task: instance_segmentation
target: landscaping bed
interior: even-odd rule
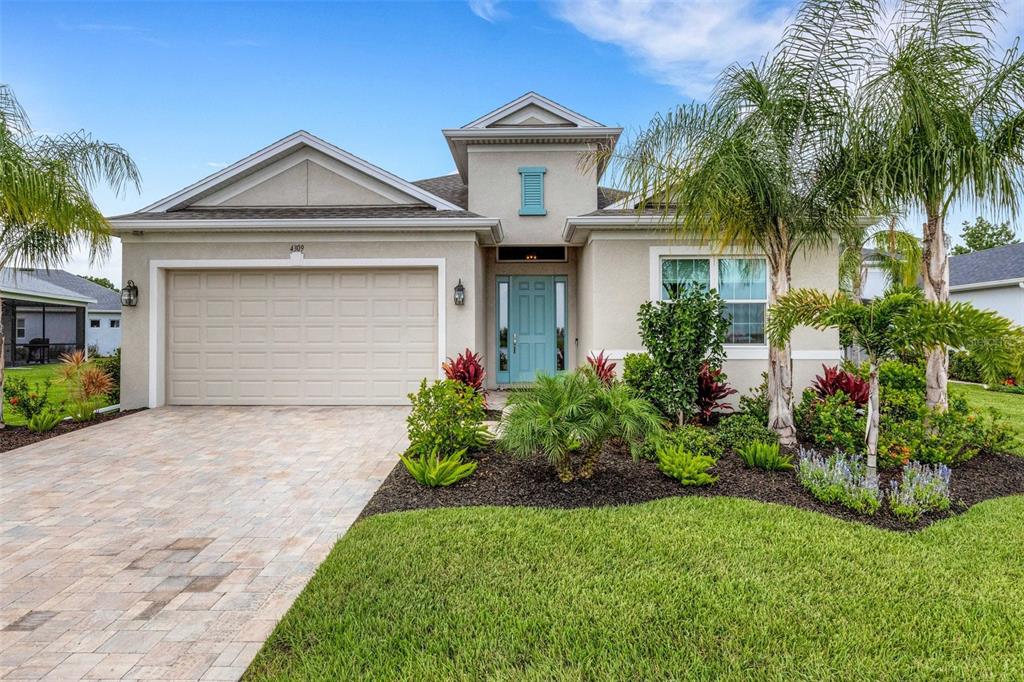
[[[92,420],[84,422],[77,422],[70,420],[66,420],[59,423],[52,429],[46,432],[36,433],[30,431],[24,426],[8,426],[0,431],[0,452],[5,452],[85,428],[110,421],[140,411],[139,409],[118,412],[113,412],[96,415]]]
[[[915,530],[962,511],[986,499],[1024,493],[1024,459],[1007,454],[982,454],[953,468],[951,483],[951,511],[928,514],[916,523],[905,522],[895,517],[886,505],[872,516],[860,514],[840,505],[820,502],[799,482],[795,471],[766,471],[746,468],[735,453],[729,452],[719,459],[712,471],[720,479],[711,486],[683,486],[662,473],[655,462],[643,460],[636,462],[622,449],[608,446],[602,454],[594,478],[563,484],[553,475],[551,465],[543,458],[517,459],[490,448],[481,451],[473,458],[479,463],[474,475],[448,487],[430,488],[419,485],[399,462],[363,510],[361,518],[389,512],[429,508],[476,506],[502,506],[564,508],[596,507],[635,504],[662,498],[692,496],[707,497],[728,496],[782,504],[893,530]],[[887,490],[891,477],[900,475],[898,470],[882,470],[879,475],[881,489]]]

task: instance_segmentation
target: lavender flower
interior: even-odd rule
[[[839,450],[826,458],[815,450],[801,447],[799,451],[799,463],[798,476],[801,482],[816,498],[826,503],[838,502],[856,511],[867,514],[874,514],[881,505],[881,493],[876,485],[869,483],[867,476],[867,468],[862,458],[856,455],[847,455]]]
[[[888,496],[889,505],[895,515],[909,522],[917,521],[927,512],[948,510],[950,506],[950,494],[949,490],[951,474],[950,468],[943,464],[930,465],[911,462],[904,466],[901,481],[891,480]]]

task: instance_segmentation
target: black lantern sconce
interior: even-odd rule
[[[454,301],[455,305],[462,306],[465,302],[465,288],[460,278],[457,284],[454,289]]]
[[[133,280],[128,280],[125,286],[121,291],[121,301],[122,305],[134,307],[138,302],[138,289]]]

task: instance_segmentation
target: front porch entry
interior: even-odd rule
[[[566,369],[567,310],[566,277],[557,275],[508,275],[498,277],[497,286],[497,334],[498,362],[497,380],[499,384],[532,383],[539,373],[552,374]]]

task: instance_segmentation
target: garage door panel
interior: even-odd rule
[[[169,274],[167,334],[167,401],[172,404],[333,404],[407,402],[407,393],[416,390],[422,377],[435,377],[437,371],[436,270],[319,270],[315,272],[289,273],[241,271],[173,272]]]

